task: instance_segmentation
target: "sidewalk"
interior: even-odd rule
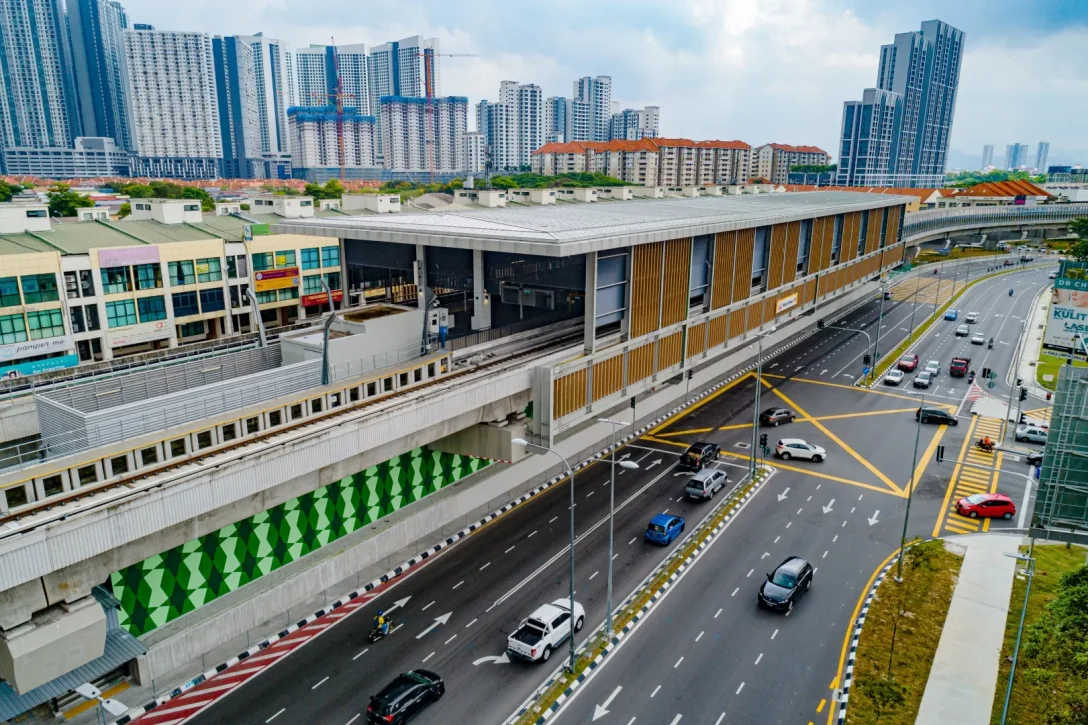
[[[1017,552],[1022,536],[990,533],[945,538],[948,544],[965,548],[966,552],[916,721],[917,725],[942,725],[950,722],[959,725],[989,725],[999,673],[999,661],[1017,561],[1004,554]]]
[[[1045,401],[1048,391],[1037,384],[1035,363],[1036,365],[1040,354],[1049,305],[1049,288],[1044,288],[1033,302],[1031,310],[1026,320],[1025,337],[1019,359],[1019,365],[1015,375],[1022,379],[1024,387],[1028,389],[1029,394]]]

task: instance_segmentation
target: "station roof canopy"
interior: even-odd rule
[[[603,201],[594,203],[568,202],[552,205],[451,212],[409,213],[285,220],[273,225],[276,232],[443,247],[554,256],[565,256],[626,247],[631,245],[753,227],[908,203],[913,199],[898,196],[834,191],[802,194],[782,193],[620,201]]]

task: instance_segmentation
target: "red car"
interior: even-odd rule
[[[915,370],[919,362],[919,356],[916,354],[907,354],[902,357],[898,363],[897,367],[904,372],[911,372]]]
[[[1003,494],[995,493],[979,493],[958,500],[955,504],[956,509],[959,514],[970,518],[989,517],[999,517],[1009,520],[1015,515],[1016,511],[1015,505],[1011,498]]]

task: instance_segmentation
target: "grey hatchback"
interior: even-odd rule
[[[724,487],[727,481],[727,476],[723,471],[711,468],[702,470],[694,475],[688,482],[685,488],[685,496],[690,499],[697,500],[705,500],[712,499],[715,493]]]

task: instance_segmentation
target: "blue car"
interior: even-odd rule
[[[944,319],[948,321],[954,321],[958,319],[958,310],[954,309],[950,309],[944,314]]]
[[[655,516],[648,525],[644,538],[648,541],[664,545],[670,544],[684,530],[685,522],[682,517],[662,513]]]

